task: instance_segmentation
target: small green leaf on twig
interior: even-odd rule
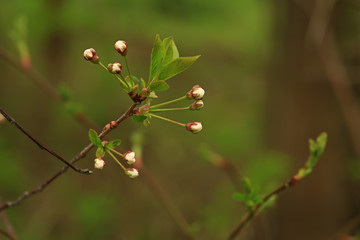
[[[168,89],[169,87],[169,85],[164,81],[154,81],[149,85],[148,90],[152,92],[153,91],[164,91]]]
[[[89,131],[89,138],[92,143],[96,146],[98,147],[102,147],[101,139],[98,136],[98,135],[95,130],[91,129]]]
[[[162,66],[161,69],[158,79],[161,80],[166,80],[182,72],[192,65],[200,56],[199,54],[198,56],[188,57],[180,57],[175,59],[169,63],[165,65]]]
[[[134,122],[139,123],[143,123],[148,117],[144,115],[140,115],[136,114],[135,116],[134,114],[132,118]]]

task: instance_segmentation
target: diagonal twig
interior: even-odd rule
[[[10,207],[12,207],[20,204],[21,202],[37,193],[38,193],[42,191],[52,182],[58,177],[67,171],[70,167],[68,166],[64,166],[64,167],[47,180],[47,181],[36,188],[30,191],[27,191],[22,194],[19,198],[13,201],[9,201],[4,204],[0,207],[0,211],[2,211]],[[88,146],[87,146],[76,156],[73,159],[70,163],[73,164],[79,160],[80,159],[85,157],[86,155],[94,146],[91,142]],[[129,108],[123,115],[116,120],[117,125],[118,124],[125,120],[127,118],[132,115],[133,111],[133,109],[140,103],[134,102]],[[114,128],[105,128],[99,135],[100,138],[102,138],[109,133],[112,129],[116,128],[116,126],[112,127]]]
[[[17,128],[29,138],[41,149],[46,151],[61,161],[69,167],[73,169],[74,171],[85,174],[90,174],[93,172],[87,169],[82,169],[78,168],[67,161],[62,157],[58,154],[52,150],[43,145],[24,129],[21,125],[16,122],[14,118],[13,118],[0,107],[0,113],[12,124],[16,126],[16,128]]]
[[[0,234],[1,234],[11,240],[17,240],[9,234],[9,233],[4,230],[0,228]]]

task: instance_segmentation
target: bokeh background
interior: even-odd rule
[[[204,148],[212,150],[234,165],[241,177],[248,176],[265,194],[292,176],[307,161],[309,140],[325,130],[328,134],[328,145],[324,155],[312,174],[301,184],[281,194],[273,207],[262,214],[247,227],[238,239],[275,239],[279,240],[328,239],[341,232],[354,236],[359,229],[360,199],[360,110],[359,106],[360,22],[360,2],[356,0],[256,0],[222,1],[189,0],[173,1],[160,0],[104,1],[55,0],[11,1],[0,0],[0,46],[20,61],[18,45],[22,26],[27,26],[26,42],[30,53],[31,67],[53,85],[69,92],[71,100],[65,104],[58,102],[2,57],[0,61],[0,105],[38,139],[67,159],[71,159],[89,142],[86,129],[73,118],[74,111],[80,111],[100,127],[124,113],[131,103],[112,76],[97,66],[85,61],[81,55],[86,48],[94,47],[104,63],[122,60],[113,48],[114,41],[121,39],[126,40],[129,48],[128,58],[134,75],[147,78],[153,41],[157,33],[163,38],[172,35],[182,56],[202,55],[200,59],[185,72],[168,81],[170,89],[159,94],[157,103],[182,96],[195,84],[199,84],[206,90],[205,107],[202,111],[170,113],[163,115],[181,122],[203,121],[204,130],[199,134],[192,135],[180,127],[154,118],[148,128],[128,120],[110,134],[110,138],[121,138],[124,151],[132,147],[130,135],[139,131],[144,137],[143,160],[147,170],[183,214],[199,239],[225,239],[240,220],[245,211],[243,206],[231,197],[236,190],[224,171],[205,159],[201,153]],[[53,240],[130,239],[186,239],[144,179],[130,180],[111,159],[107,159],[107,164],[103,171],[86,176],[69,171],[58,179],[43,192],[6,211],[19,239]],[[5,121],[0,124],[0,195],[3,201],[15,199],[26,190],[32,189],[42,183],[62,167],[60,162],[38,148],[15,128]],[[79,166],[93,168],[94,150],[79,162]]]

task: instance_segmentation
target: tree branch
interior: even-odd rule
[[[259,203],[254,207],[252,211],[248,211],[243,217],[240,222],[233,230],[227,239],[230,240],[234,239],[249,222],[255,217],[261,206],[265,203],[273,196],[277,195],[283,191],[291,187],[297,183],[298,181],[297,179],[293,177],[282,185],[277,188],[263,198],[260,203]]]
[[[0,211],[2,211],[10,207],[12,207],[18,205],[23,201],[28,198],[42,191],[52,182],[58,177],[60,176],[68,170],[69,166],[64,166],[63,168],[51,177],[44,183],[39,186],[33,190],[24,192],[19,198],[13,201],[9,201],[4,204],[0,207]],[[86,155],[94,146],[91,142],[88,146],[87,146],[76,156],[73,159],[70,163],[73,164],[79,160],[80,159],[85,157]],[[139,103],[138,104],[137,102],[132,104],[126,112],[120,117],[116,120],[117,124],[121,123],[123,121],[127,118],[132,115],[133,110]],[[99,135],[100,138],[102,138],[115,128],[115,126],[112,128],[105,128]]]
[[[0,227],[0,234],[1,234],[9,239],[13,240],[17,240],[9,234],[9,233],[4,230],[3,231]]]
[[[67,161],[62,157],[58,154],[52,150],[48,148],[42,144],[37,140],[30,134],[8,114],[0,107],[0,112],[10,123],[14,125],[23,133],[35,143],[41,150],[45,150],[46,151],[61,161],[69,167],[73,169],[74,171],[85,174],[90,174],[93,172],[87,169],[82,169],[78,168]]]

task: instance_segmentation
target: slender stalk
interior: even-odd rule
[[[9,234],[10,235],[15,239],[17,239],[16,233],[13,226],[10,221],[5,211],[4,211],[0,213],[0,215],[3,221],[6,228],[6,230]],[[0,196],[0,206],[2,203],[2,199]]]
[[[45,150],[46,151],[61,161],[69,167],[73,169],[74,171],[85,174],[90,174],[93,172],[87,169],[82,169],[78,168],[67,161],[58,154],[41,143],[30,134],[19,124],[9,115],[0,107],[0,112],[10,123],[14,125],[23,133],[35,143],[41,150]]]
[[[117,74],[114,74],[110,73],[113,75],[118,79],[123,86],[127,86],[129,87],[126,82],[127,81],[122,80]],[[107,67],[101,62],[99,62],[99,65],[108,72],[109,72]]]
[[[52,182],[58,177],[60,176],[68,170],[69,166],[64,166],[61,170],[56,173],[45,182],[33,190],[24,192],[20,197],[13,201],[9,201],[4,204],[0,206],[0,211],[2,211],[10,207],[12,207],[18,205],[23,201],[28,198],[36,194],[41,192]],[[89,145],[88,145],[76,156],[73,159],[70,163],[72,164],[85,157],[86,155],[94,146],[91,142]],[[132,115],[134,108],[140,103],[133,103],[126,112],[117,119],[116,122],[118,125],[123,121]],[[98,135],[101,139],[105,137],[109,132],[116,128],[116,127],[112,128],[106,128]]]
[[[150,109],[150,112],[158,112],[171,111],[184,110],[188,110],[191,108],[189,107],[184,107],[182,108],[175,108],[159,109]]]
[[[186,94],[185,96],[183,96],[179,98],[166,102],[159,104],[151,106],[150,109],[154,109],[162,106],[176,102],[183,100],[187,98]]]
[[[108,72],[109,72],[107,67],[101,62],[99,62],[99,65]]]
[[[164,117],[149,113],[149,115],[154,117],[157,118],[173,123],[181,126],[185,127],[185,124],[169,119]]]
[[[129,66],[127,58],[127,55],[124,56],[125,62],[129,76],[131,80],[132,81],[133,81],[132,78]]]
[[[107,150],[106,152],[117,162],[124,171],[126,171],[126,169],[119,161],[111,152],[112,151]]]
[[[129,90],[132,88],[128,85],[128,84],[121,72],[120,73],[121,78],[123,81],[123,83],[124,81]]]
[[[124,155],[114,149],[110,148],[109,150],[113,152],[122,157],[124,157]]]

